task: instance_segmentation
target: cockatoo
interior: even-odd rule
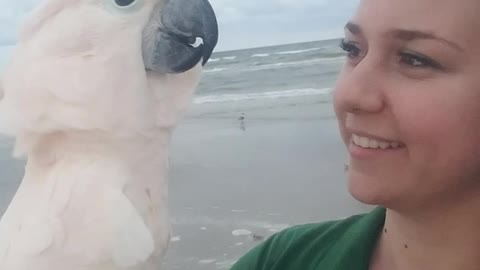
[[[2,99],[0,103],[0,131],[15,137],[15,156],[27,156],[25,175],[17,192],[0,222],[0,270],[158,270],[168,244],[170,231],[168,219],[167,190],[168,148],[173,129],[190,103],[193,92],[200,80],[202,67],[208,60],[218,40],[218,28],[214,12],[207,0],[44,0],[21,28],[16,48],[2,76]]]

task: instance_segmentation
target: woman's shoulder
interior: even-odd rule
[[[342,260],[336,260],[344,256],[356,256],[360,260],[364,260],[366,256],[370,257],[370,252],[377,236],[383,225],[385,214],[385,209],[378,208],[367,214],[357,215],[345,219],[318,223],[306,224],[294,226],[274,235],[242,257],[234,266],[231,270],[274,270],[301,269],[305,270],[314,269],[324,269],[317,267],[320,265],[333,266],[340,270],[338,263],[342,264]],[[357,259],[356,263],[361,263]]]

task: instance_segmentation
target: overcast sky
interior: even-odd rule
[[[221,33],[217,51],[280,44],[335,38],[342,35],[344,24],[354,11],[359,0],[210,0],[217,14]],[[31,10],[40,0],[0,0],[0,46],[7,46],[15,43],[16,31],[20,23]]]

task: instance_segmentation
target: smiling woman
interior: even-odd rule
[[[480,4],[477,0],[362,0],[353,18],[345,26],[345,38],[340,45],[347,52],[347,59],[339,76],[334,96],[334,104],[341,134],[350,155],[348,178],[348,190],[358,201],[378,206],[372,213],[352,217],[345,220],[299,226],[288,229],[272,237],[246,255],[234,266],[234,270],[258,269],[278,270],[309,269],[402,270],[445,269],[480,270],[480,215],[478,211],[480,207],[480,36],[478,31]]]

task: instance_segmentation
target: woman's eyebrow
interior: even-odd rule
[[[389,32],[389,33],[393,38],[408,41],[419,39],[435,40],[445,44],[448,46],[453,48],[461,52],[465,51],[464,50],[461,46],[454,42],[441,37],[432,32],[425,31],[411,30],[399,29],[395,29]]]
[[[432,32],[415,30],[397,29],[392,30],[388,31],[387,35],[395,39],[398,39],[406,41],[411,41],[417,39],[422,39],[435,40],[443,43],[450,47],[451,47],[458,51],[462,52],[465,50],[460,46],[454,42],[441,37]],[[355,35],[363,35],[363,31],[360,25],[352,22],[348,22],[345,26],[346,30]]]
[[[351,33],[355,35],[363,35],[363,32],[360,26],[359,25],[352,22],[348,22],[345,26],[345,29],[349,31]]]

